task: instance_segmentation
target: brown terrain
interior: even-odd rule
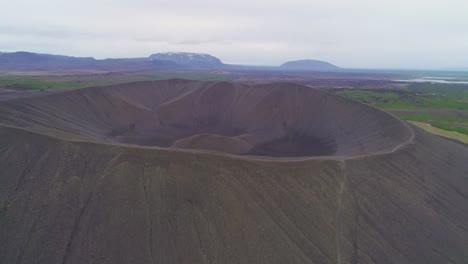
[[[309,87],[288,83],[248,85],[237,83],[170,80],[126,84],[77,90],[2,101],[0,109],[0,263],[339,263],[468,263],[468,147],[425,132],[375,108]]]

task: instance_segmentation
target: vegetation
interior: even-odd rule
[[[430,108],[447,109],[468,110],[468,85],[418,83],[416,84],[411,84],[408,88],[399,90],[387,90],[383,91],[368,89],[347,90],[339,92],[341,94],[345,96],[380,108],[389,109],[413,109]]]
[[[0,75],[0,88],[19,90],[34,90],[57,89],[63,88],[74,89],[93,86],[106,85],[138,81],[161,80],[179,78],[177,79],[223,81],[231,80],[231,76],[227,74],[206,73],[196,72],[166,73],[156,72],[158,73],[150,73],[136,74],[101,74],[64,76],[46,75],[35,76],[31,75]]]
[[[425,113],[405,114],[396,114],[401,118],[409,121],[413,121],[427,123],[437,128],[443,129],[448,131],[452,131],[468,135],[468,118],[459,117],[451,116],[442,116]]]
[[[394,113],[403,119],[416,122],[419,124],[426,124],[430,126],[432,131],[439,129],[445,131],[455,132],[464,135],[468,135],[468,85],[452,84],[414,83],[403,89],[387,90],[359,89],[338,91],[339,94],[370,105],[390,111],[395,110],[407,110],[402,113],[394,111]],[[461,112],[467,114],[454,114],[454,110]],[[427,126],[420,126],[426,129]],[[436,112],[430,110],[437,110]]]
[[[432,126],[429,124],[421,122],[413,121],[409,121],[413,124],[424,129],[425,130],[435,134],[450,138],[455,139],[462,142],[466,144],[468,144],[468,135],[459,133],[457,132],[449,131]]]
[[[9,89],[28,90],[40,90],[62,88],[79,88],[87,86],[85,83],[70,81],[62,81],[58,80],[56,81],[40,79],[41,78],[20,78],[22,79],[14,78],[6,78],[2,77],[4,78],[0,78],[0,87]]]

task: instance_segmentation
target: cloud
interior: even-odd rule
[[[321,1],[315,0],[291,0],[287,1],[261,0],[216,1],[212,0],[187,1],[135,0],[83,0],[79,1],[39,0],[17,0],[4,2],[0,11],[0,46],[40,52],[69,54],[82,56],[111,57],[146,56],[154,52],[179,50],[212,53],[229,63],[262,64],[279,64],[289,59],[310,58],[328,60],[345,67],[412,68],[441,68],[466,66],[468,59],[468,41],[466,31],[468,27],[468,1],[462,0],[407,0],[381,1],[359,0],[350,1],[338,0]]]

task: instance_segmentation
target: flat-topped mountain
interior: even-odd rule
[[[68,70],[99,70],[122,71],[147,70],[163,68],[174,69],[185,68],[198,69],[215,68],[224,66],[224,64],[217,58],[208,54],[179,52],[175,53],[157,53],[147,57],[138,58],[100,59],[96,59],[92,57],[78,57],[58,55],[44,54],[20,51],[21,52],[4,53],[0,53],[0,71],[22,71],[51,70],[55,71]]]
[[[170,61],[182,66],[203,67],[215,67],[224,66],[220,59],[208,54],[200,53],[175,52],[169,52],[167,53],[159,53],[153,54],[149,57],[151,60],[166,61]]]
[[[169,70],[209,70],[221,68],[229,70],[243,70],[290,71],[335,71],[340,69],[340,68],[327,62],[315,60],[307,60],[289,61],[280,66],[252,66],[224,64],[220,59],[209,54],[201,53],[176,52],[158,53],[153,54],[147,57],[133,58],[122,58],[96,59],[92,57],[79,57],[36,53],[20,51],[20,52],[0,53],[0,71],[57,71],[80,70],[124,71],[140,71],[164,69]]]
[[[305,60],[301,60],[289,61],[281,65],[280,67],[284,69],[293,70],[299,70],[318,71],[330,71],[339,70],[340,68],[328,62],[318,60],[314,60],[306,59]]]

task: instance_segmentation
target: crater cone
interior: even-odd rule
[[[93,263],[106,264],[151,263],[301,264],[390,263],[413,264],[468,263],[468,147],[423,131],[374,108],[304,86],[289,84],[247,85],[218,82],[171,81],[145,82],[79,90],[46,96],[0,102],[0,263],[43,264],[74,264]]]
[[[380,152],[390,151],[410,137],[409,129],[399,120],[388,114],[365,105],[318,90],[304,86],[284,83],[280,84],[248,85],[223,82],[204,82],[177,80],[142,82],[105,87],[84,89],[71,92],[24,100],[19,103],[14,101],[4,104],[0,113],[6,123],[42,133],[69,139],[124,143],[145,146],[185,149],[207,150],[239,155],[283,157],[332,156],[354,156]]]

